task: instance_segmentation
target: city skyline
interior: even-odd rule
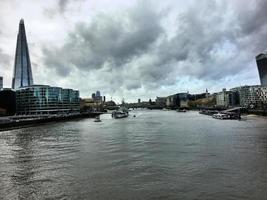
[[[100,90],[108,99],[112,98],[118,101],[123,97],[128,101],[137,101],[137,98],[148,99],[180,92],[188,92],[193,93],[204,92],[207,87],[212,92],[220,91],[224,87],[229,88],[242,85],[260,84],[255,57],[266,49],[265,39],[266,35],[265,10],[267,3],[263,1],[246,1],[241,11],[239,2],[223,1],[205,1],[200,4],[193,0],[186,3],[168,0],[164,3],[157,1],[131,1],[126,3],[122,1],[116,1],[107,9],[108,1],[103,1],[91,3],[85,0],[73,1],[50,1],[46,4],[30,0],[23,3],[3,0],[0,4],[0,9],[5,16],[10,16],[9,20],[0,19],[0,67],[4,70],[0,76],[4,76],[4,87],[10,87],[12,76],[16,38],[13,34],[17,32],[17,24],[20,18],[24,18],[27,25],[27,32],[34,77],[38,80],[38,84],[58,85],[62,87],[80,89],[82,97],[89,97],[92,91]],[[205,17],[206,12],[212,13],[211,17]],[[28,12],[26,10],[36,8],[35,12]]]

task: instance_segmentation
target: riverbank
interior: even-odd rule
[[[0,131],[10,130],[15,129],[26,127],[33,126],[46,123],[53,122],[66,121],[75,119],[90,118],[94,118],[104,113],[102,112],[92,112],[88,113],[81,113],[65,115],[34,115],[28,116],[24,115],[20,115],[0,118]]]

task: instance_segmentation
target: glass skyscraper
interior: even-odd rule
[[[27,41],[25,28],[23,19],[21,19],[19,25],[19,29],[17,37],[17,41],[15,57],[14,72],[13,78],[12,81],[12,88],[15,89],[26,86],[33,85],[33,81],[31,65]]]
[[[261,84],[263,86],[267,86],[267,53],[261,53],[263,54],[259,54],[256,58],[256,60],[258,68]]]

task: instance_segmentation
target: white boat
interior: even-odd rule
[[[216,119],[231,119],[231,116],[227,114],[221,113],[217,113],[219,114],[213,114],[212,117]]]
[[[129,116],[129,113],[127,109],[125,108],[120,108],[119,110],[112,112],[112,116],[114,119],[125,118]]]
[[[170,109],[166,108],[161,109],[164,111],[170,111]]]
[[[94,121],[95,122],[101,122],[100,116],[97,116]]]

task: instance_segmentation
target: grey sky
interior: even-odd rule
[[[255,60],[257,54],[267,49],[266,37],[267,33],[267,1],[261,0],[206,0],[200,1],[190,0],[185,3],[181,0],[151,1],[95,0],[51,0],[45,1],[27,0],[23,1],[15,0],[0,0],[0,65],[5,87],[10,87],[13,68],[16,38],[18,27],[19,19],[24,17],[33,68],[34,83],[47,84],[77,89],[81,91],[81,96],[88,97],[96,90],[100,90],[108,99],[112,97],[118,101],[123,97],[130,101],[136,101],[138,97],[143,100],[180,92],[188,91],[192,93],[204,92],[207,87],[213,93],[225,87],[229,88],[240,85],[259,84],[259,80]]]

